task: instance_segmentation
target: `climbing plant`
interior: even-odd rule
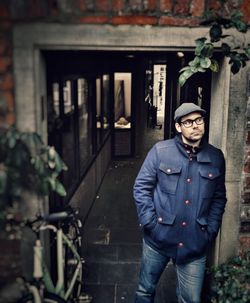
[[[196,46],[194,59],[188,63],[189,64],[180,70],[179,83],[182,87],[186,83],[187,79],[199,72],[205,72],[208,70],[215,72],[219,72],[219,65],[214,55],[215,53],[215,49],[220,50],[223,55],[229,58],[229,63],[231,66],[231,70],[233,74],[238,73],[240,69],[246,65],[246,63],[250,58],[250,45],[245,42],[241,45],[235,44],[236,40],[234,34],[224,34],[225,30],[234,29],[243,34],[247,32],[248,28],[247,24],[243,20],[243,15],[239,10],[235,10],[229,17],[223,17],[210,11],[206,16],[206,21],[202,22],[203,25],[210,25],[209,34],[209,38],[205,37],[201,37],[195,40]]]
[[[53,191],[61,196],[65,196],[66,192],[64,186],[59,180],[59,175],[62,171],[68,169],[54,148],[45,144],[37,133],[33,132],[22,132],[12,126],[1,134],[0,139],[0,224],[4,222],[9,210],[16,205],[22,203],[23,193],[28,192],[33,193],[40,197],[44,197]]]
[[[214,303],[231,303],[229,302],[239,303],[250,302],[250,253],[249,251],[237,256],[230,258],[227,262],[223,263],[216,267],[211,268],[211,273],[213,274],[212,287],[212,296],[211,301]]]

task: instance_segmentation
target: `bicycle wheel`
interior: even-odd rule
[[[66,245],[64,245],[65,267],[64,276],[66,289],[68,289],[72,280],[73,276],[78,264],[79,264],[79,260],[81,262],[77,277],[72,290],[70,297],[72,299],[76,299],[80,296],[82,288],[82,261],[77,259],[77,258],[70,248]],[[81,235],[80,230],[77,224],[77,222],[73,221],[67,226],[67,233],[66,235],[68,238],[72,243],[75,249],[79,256],[81,256]]]
[[[52,293],[46,292],[44,295],[43,302],[46,303],[67,303],[67,301],[66,301],[57,295]]]
[[[44,298],[42,300],[43,303],[68,303],[60,297],[55,294],[47,292],[47,293],[44,294]],[[33,294],[29,293],[17,301],[16,303],[34,303],[35,301],[33,297]]]

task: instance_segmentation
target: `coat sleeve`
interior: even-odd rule
[[[214,240],[216,237],[218,233],[220,226],[221,226],[222,218],[227,200],[226,196],[225,177],[225,160],[223,155],[221,151],[221,167],[220,171],[221,173],[217,181],[216,187],[211,203],[208,216],[208,231],[210,238],[210,240]]]
[[[157,176],[157,150],[155,145],[149,152],[143,163],[141,168],[135,181],[134,188],[133,192],[136,205],[139,222],[141,227],[145,227],[149,229],[153,228],[156,223],[156,214],[154,205],[153,200],[153,192],[156,184]]]

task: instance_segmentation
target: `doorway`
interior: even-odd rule
[[[210,86],[211,76],[202,74],[192,79],[181,89],[178,84],[178,71],[191,57],[193,53],[185,52],[181,58],[177,52],[148,52],[72,51],[48,51],[44,53],[47,67],[47,102],[48,140],[49,144],[53,144],[68,166],[68,171],[63,174],[62,178],[67,190],[68,194],[63,203],[67,203],[75,192],[91,165],[95,162],[98,155],[109,138],[111,139],[111,156],[117,158],[125,158],[132,157],[145,151],[144,143],[151,145],[156,141],[172,138],[175,133],[173,118],[174,111],[181,102],[193,102],[199,104],[209,112],[210,100]],[[63,202],[55,202],[56,205]]]

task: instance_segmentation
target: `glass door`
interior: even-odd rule
[[[132,136],[132,117],[131,112],[132,86],[132,73],[128,72],[115,72],[114,75],[114,123],[113,146],[113,156],[130,156],[132,153],[132,146],[131,142]]]

